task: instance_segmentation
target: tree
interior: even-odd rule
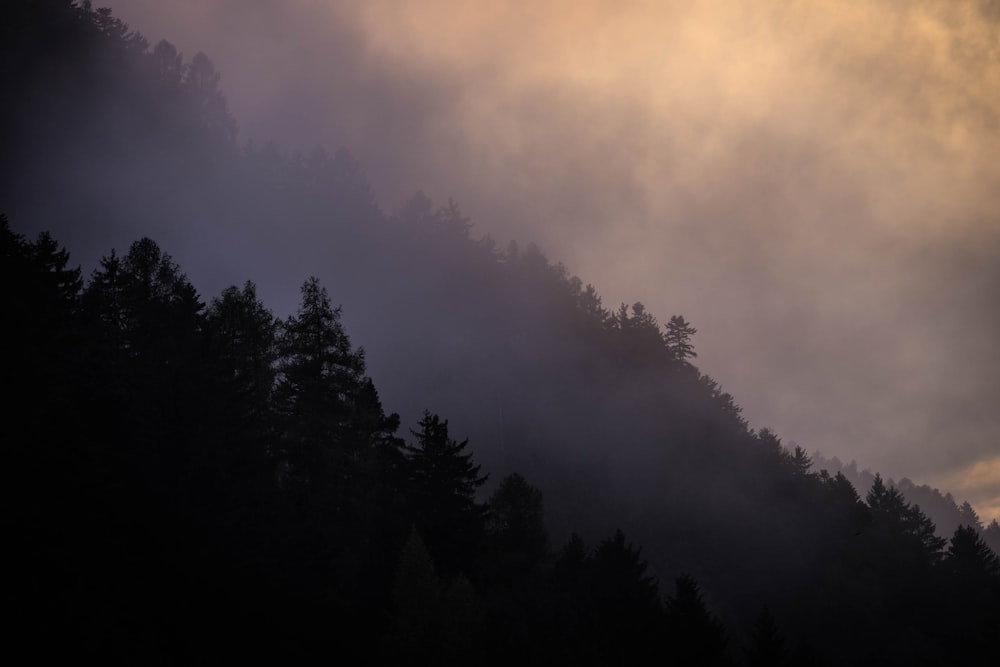
[[[692,576],[685,574],[676,579],[675,594],[666,599],[666,617],[670,656],[676,658],[679,664],[725,665],[730,663],[726,650],[727,638],[725,628],[719,619],[708,610],[699,586]]]
[[[664,340],[657,320],[645,307],[641,302],[635,302],[631,307],[621,304],[616,312],[611,315],[608,324],[612,330],[617,330],[617,339],[623,360],[632,368],[646,368],[662,359]]]
[[[241,290],[232,285],[211,302],[206,314],[206,326],[212,358],[217,370],[215,378],[219,385],[219,395],[216,411],[225,422],[225,428],[216,437],[224,441],[223,465],[219,465],[239,486],[253,478],[263,488],[266,481],[273,478],[272,446],[274,426],[270,400],[274,385],[278,322],[257,296],[255,285],[248,281]]]
[[[442,600],[441,584],[435,572],[434,563],[416,528],[412,529],[400,555],[392,589],[392,606],[385,650],[389,659],[409,657],[429,658],[434,656],[438,638]]]
[[[183,62],[183,57],[172,43],[164,39],[156,44],[151,55],[156,74],[169,90],[173,90],[179,87],[187,69]]]
[[[794,474],[804,477],[810,474],[809,470],[812,465],[812,460],[806,453],[804,449],[795,444],[792,454],[788,458],[789,464]]]
[[[885,607],[878,613],[894,615],[904,622],[922,622],[929,585],[934,579],[935,566],[940,559],[944,541],[936,535],[934,525],[916,505],[910,506],[897,488],[885,484],[877,473],[866,497],[871,519],[863,529],[863,542],[867,564],[876,578],[868,592],[871,609],[878,609],[881,604]],[[923,582],[921,587],[913,582]]]
[[[169,255],[163,252],[155,242],[147,237],[133,243],[125,256],[119,259],[115,252],[101,259],[101,268],[95,271],[84,293],[84,304],[104,337],[115,342],[129,358],[144,358],[154,365],[169,364],[173,352],[179,352],[181,347],[191,344],[202,331],[203,306],[195,289]]]
[[[519,474],[514,473],[504,478],[491,496],[488,503],[488,529],[494,548],[507,563],[520,569],[538,564],[546,555],[548,538],[544,523],[543,497],[541,491],[531,485]]]
[[[590,652],[590,645],[594,638],[592,628],[597,624],[597,614],[590,577],[592,561],[585,543],[577,533],[572,533],[569,539],[556,556],[549,579],[548,596],[555,638],[559,656],[567,656],[574,660],[592,660],[594,656]]]
[[[969,502],[965,500],[959,508],[960,519],[961,525],[969,526],[980,532],[983,528],[983,527],[979,517]]]
[[[997,519],[993,519],[982,531],[982,536],[985,541],[995,553],[1000,553],[1000,523],[998,523]]]
[[[754,625],[753,640],[753,645],[748,652],[748,664],[752,667],[779,667],[788,664],[789,655],[785,645],[785,641],[769,608],[765,605],[758,615]]]
[[[219,297],[212,300],[207,311],[206,322],[220,363],[223,377],[236,388],[237,393],[249,399],[250,409],[258,414],[264,410],[270,397],[275,377],[274,363],[277,356],[277,334],[278,324],[275,318],[258,297],[255,284],[247,280],[242,289],[232,286],[225,289]]]
[[[436,574],[433,561],[417,530],[413,527],[400,555],[393,586],[388,630],[384,644],[385,658],[389,660],[418,660],[450,664],[460,659],[471,661],[476,650],[484,616],[480,600],[470,582],[461,574],[445,587]]]
[[[120,258],[113,252],[102,261],[83,294],[83,311],[87,340],[86,365],[93,376],[94,392],[127,416],[116,420],[135,442],[143,442],[161,450],[159,463],[150,463],[150,472],[169,479],[164,463],[170,459],[175,467],[196,449],[195,440],[205,434],[200,424],[208,409],[205,393],[210,386],[203,354],[204,306],[193,286],[168,254],[148,237],[132,243],[127,254]]]
[[[969,587],[980,585],[988,585],[991,579],[994,585],[1000,582],[1000,559],[981,538],[973,526],[960,526],[951,537],[948,548],[943,560],[943,565],[958,585]]]
[[[46,390],[53,386],[50,373],[65,373],[65,359],[61,359],[61,350],[73,335],[82,285],[79,268],[69,269],[69,254],[46,232],[41,233],[33,244],[11,230],[6,216],[0,214],[0,294],[10,322],[17,325],[7,329],[8,345],[18,353],[7,355],[8,374],[19,376],[19,370],[26,372],[21,381],[39,385],[39,389]],[[27,399],[21,390],[10,397],[15,400]]]
[[[606,327],[611,314],[603,307],[601,297],[593,285],[588,283],[582,290],[578,291],[577,296],[578,306],[585,316],[595,324],[602,328]]]
[[[470,566],[479,546],[483,530],[486,508],[476,501],[476,492],[487,480],[487,476],[480,474],[480,466],[474,464],[471,453],[467,453],[468,439],[458,442],[449,437],[448,422],[426,410],[417,430],[411,430],[417,444],[405,446],[410,474],[408,488],[416,523],[442,573],[451,576]]]
[[[947,578],[948,606],[943,625],[950,645],[950,657],[954,658],[954,664],[981,664],[982,657],[996,653],[996,639],[997,621],[1000,617],[1000,560],[972,526],[960,526],[952,536],[942,564]]]
[[[660,619],[661,608],[657,580],[647,573],[648,564],[641,556],[641,550],[627,543],[623,531],[617,530],[613,536],[601,542],[594,552],[591,569],[591,580],[598,622],[596,631],[600,643],[607,656],[618,655],[631,657],[624,659],[627,665],[648,651],[648,643],[656,632]]]
[[[185,72],[182,87],[194,100],[194,109],[197,114],[196,120],[200,127],[207,131],[208,138],[219,140],[227,144],[234,142],[237,134],[237,123],[229,113],[226,99],[219,87],[220,76],[210,59],[200,51],[192,59]]]
[[[667,347],[675,361],[689,364],[688,360],[697,357],[691,339],[698,330],[685,320],[683,316],[676,315],[671,317],[665,327],[664,339]]]
[[[785,466],[789,459],[789,455],[786,449],[782,445],[781,440],[774,431],[767,427],[763,427],[757,432],[753,434],[753,439],[760,449],[762,455],[767,460],[774,465]]]
[[[436,225],[441,233],[463,239],[467,239],[472,225],[469,218],[462,213],[458,205],[453,199],[449,197],[447,205],[440,207],[435,215],[436,219]]]
[[[328,293],[316,277],[310,277],[301,287],[301,303],[296,314],[284,322],[278,344],[279,357],[277,378],[274,393],[274,403],[281,429],[282,448],[292,474],[305,481],[328,472],[342,476],[348,474],[344,464],[354,457],[359,444],[348,439],[351,421],[355,414],[354,402],[363,383],[364,361],[363,350],[353,348],[340,320],[341,309],[332,307]],[[332,459],[336,471],[325,471]]]
[[[403,204],[395,215],[395,219],[402,224],[414,226],[422,226],[426,229],[432,229],[435,217],[432,200],[422,191],[417,191]]]

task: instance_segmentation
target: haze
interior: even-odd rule
[[[242,137],[298,149],[348,147],[361,160],[387,211],[421,188],[438,202],[454,196],[482,235],[540,243],[548,255],[600,289],[606,305],[640,300],[663,321],[678,312],[697,326],[698,365],[733,393],[753,427],[771,426],[786,440],[898,476],[942,486],[971,501],[984,519],[1000,516],[1000,356],[996,342],[1000,297],[1000,2],[987,2],[603,2],[323,2],[316,0],[121,0],[103,3],[153,42],[166,37],[188,57],[205,50],[218,68]],[[370,350],[371,373],[378,380],[377,350]],[[264,284],[266,266],[252,272]]]

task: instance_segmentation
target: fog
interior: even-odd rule
[[[989,518],[1000,515],[1000,352],[995,342],[1000,318],[1000,161],[1000,7],[996,2],[678,3],[655,2],[421,3],[236,0],[124,0],[105,3],[152,42],[169,38],[187,57],[205,50],[218,69],[243,141],[274,141],[291,149],[347,147],[361,160],[384,208],[391,212],[418,188],[440,202],[454,196],[482,233],[499,240],[533,241],[602,293],[606,305],[640,300],[663,321],[677,312],[695,324],[699,366],[733,394],[753,427],[771,426],[786,440],[900,477],[947,486]],[[266,267],[254,267],[247,277],[267,284]],[[369,363],[378,382],[378,350],[369,348]]]

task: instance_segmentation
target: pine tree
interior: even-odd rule
[[[997,519],[993,519],[982,531],[982,536],[987,545],[996,553],[1000,553],[1000,523]]]
[[[595,550],[591,563],[591,582],[598,622],[595,632],[600,646],[606,658],[620,660],[629,665],[648,651],[649,643],[656,633],[661,619],[661,606],[657,580],[647,573],[648,564],[641,556],[641,550],[627,543],[623,531],[617,530],[613,536],[601,542]]]
[[[277,355],[277,320],[258,298],[254,283],[247,281],[241,290],[233,286],[224,290],[218,298],[212,300],[207,313],[207,324],[223,378],[234,387],[237,394],[247,400],[248,417],[258,417],[266,408],[274,385],[275,373],[274,365]]]
[[[668,350],[676,361],[687,364],[689,359],[698,357],[691,340],[698,330],[685,320],[683,316],[676,315],[671,317],[665,327],[664,339]]]
[[[753,645],[748,652],[748,666],[753,667],[781,667],[788,664],[789,655],[785,645],[785,640],[778,628],[776,621],[769,608],[765,605],[761,610],[754,624]]]
[[[408,492],[418,528],[443,573],[450,576],[469,567],[479,548],[484,526],[486,507],[476,502],[476,491],[487,481],[487,476],[480,474],[480,466],[473,464],[471,453],[467,453],[468,439],[458,442],[449,437],[447,421],[425,410],[417,431],[410,431],[416,437],[416,444],[406,446],[410,473]]]
[[[959,508],[960,519],[961,525],[969,526],[978,531],[982,531],[983,527],[979,517],[969,502],[965,500]]]
[[[147,471],[165,483],[184,485],[182,481],[174,478],[201,446],[198,442],[206,434],[202,422],[208,418],[208,370],[204,363],[204,306],[191,283],[168,254],[148,237],[135,242],[121,259],[113,252],[103,260],[83,293],[83,316],[87,339],[86,366],[92,372],[95,396],[100,397],[106,408],[121,413],[118,417],[108,415],[133,443],[144,443],[148,448]]]
[[[947,612],[944,618],[944,635],[947,639],[953,664],[983,664],[983,657],[996,654],[997,621],[1000,617],[1000,559],[989,547],[972,526],[961,526],[954,532],[942,562],[947,584]]]
[[[281,431],[281,453],[286,459],[291,476],[303,482],[349,475],[347,463],[354,458],[359,444],[349,438],[351,421],[355,414],[354,403],[363,383],[364,361],[363,350],[354,350],[340,321],[341,309],[333,308],[326,290],[315,277],[311,277],[301,287],[302,300],[296,315],[290,317],[284,322],[278,344],[279,358],[274,401]]]
[[[812,460],[800,446],[796,445],[792,453],[789,457],[789,464],[794,474],[805,477],[810,474],[809,470],[812,465]]]
[[[991,579],[995,584],[1000,583],[1000,559],[983,540],[973,526],[960,526],[953,534],[942,564],[956,582],[963,586],[988,585]]]
[[[518,570],[529,568],[541,562],[547,552],[547,534],[544,523],[543,497],[541,491],[530,485],[520,474],[514,473],[504,478],[491,496],[488,503],[488,530],[494,550],[507,566]]]
[[[676,657],[679,664],[720,665],[731,664],[726,650],[727,638],[725,628],[721,622],[708,610],[699,586],[692,576],[686,574],[676,578],[676,587],[674,595],[667,598],[666,608],[667,633],[669,640],[669,655]]]
[[[392,589],[391,612],[384,647],[387,659],[397,659],[434,658],[439,638],[442,607],[442,597],[441,584],[435,571],[434,563],[418,531],[413,528],[399,558]]]
[[[215,380],[218,384],[216,410],[218,418],[225,423],[225,428],[215,436],[223,441],[218,466],[233,482],[227,486],[242,486],[253,480],[261,493],[273,476],[272,455],[274,422],[270,402],[274,384],[277,336],[277,320],[257,297],[255,285],[248,281],[241,290],[232,285],[210,303],[206,316],[206,326],[212,358],[217,370]]]

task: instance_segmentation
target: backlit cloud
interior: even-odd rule
[[[110,6],[153,41],[166,36],[189,55],[204,49],[217,65],[244,136],[302,148],[347,146],[360,157],[388,209],[418,188],[438,199],[454,196],[485,234],[540,243],[550,255],[599,288],[608,305],[641,299],[661,320],[680,312],[697,325],[700,365],[736,396],[754,427],[768,425],[804,446],[914,480],[941,479],[942,472],[994,460],[1000,446],[1000,352],[995,342],[1000,319],[1000,36],[997,3],[988,1],[688,2],[635,1],[449,2],[274,0],[120,0]],[[983,516],[997,515],[996,503],[978,495]]]

